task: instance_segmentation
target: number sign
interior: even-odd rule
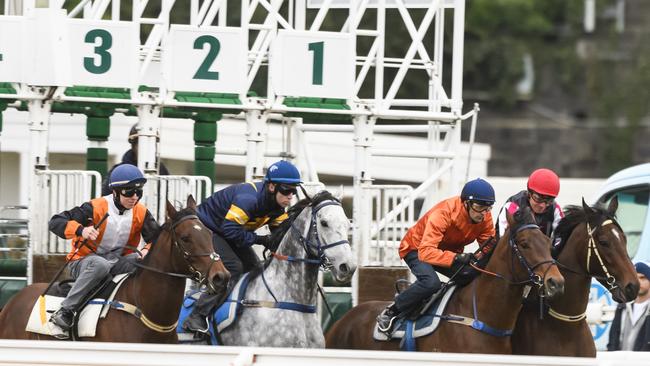
[[[326,32],[280,30],[273,46],[270,63],[273,89],[276,94],[284,96],[298,96],[339,98],[348,99],[353,97],[355,70],[354,66],[355,44],[354,38],[349,34]]]
[[[241,28],[227,27],[198,27],[179,25],[173,25],[171,29],[164,49],[163,62],[164,78],[168,84],[168,89],[174,91],[212,92],[231,93],[244,93],[247,85],[247,34]]]
[[[20,18],[14,17],[0,16],[0,82],[17,82],[21,81],[22,70],[21,69],[21,25]]]
[[[72,84],[77,85],[108,87],[134,87],[140,64],[138,57],[138,31],[136,23],[110,21],[71,19],[68,23],[68,28],[70,40],[70,61],[72,70],[71,77]]]

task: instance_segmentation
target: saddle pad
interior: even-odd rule
[[[243,299],[250,281],[249,277],[249,273],[246,273],[238,282],[222,305],[214,312],[214,321],[217,326],[217,333],[220,333],[234,322],[241,307],[241,300]]]
[[[456,286],[449,286],[441,298],[441,299],[431,306],[425,314],[420,315],[414,323],[410,322],[416,326],[412,333],[413,338],[416,338],[431,334],[435,331],[440,322],[441,316],[456,288]],[[378,341],[387,341],[391,339],[402,339],[406,333],[406,329],[407,323],[404,318],[396,319],[397,322],[394,327],[393,333],[391,334],[390,338],[385,334],[379,331],[376,323],[373,332],[373,338]]]
[[[59,309],[65,297],[46,295],[42,299],[39,296],[32,310],[26,327],[26,331],[52,336],[65,333],[62,329],[49,321],[53,313]],[[110,307],[105,299],[101,298],[94,298],[87,303],[82,309],[77,326],[78,334],[79,337],[94,337],[96,333],[96,326],[101,313],[105,315]],[[120,286],[128,276],[128,274],[121,274],[115,276],[112,280],[116,285],[111,294],[110,300],[112,300]]]

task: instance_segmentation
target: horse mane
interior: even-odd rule
[[[587,214],[582,206],[570,205],[565,207],[564,212],[564,216],[560,221],[554,232],[555,238],[560,238],[560,243],[556,249],[558,254],[564,246],[564,245],[568,240],[575,227],[582,223],[586,223],[588,219]],[[610,214],[604,207],[598,205],[590,208],[599,216],[603,218],[602,222],[611,218],[615,223],[615,215]]]

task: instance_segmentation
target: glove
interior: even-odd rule
[[[256,238],[254,243],[257,244],[261,245],[270,250],[272,250],[271,248],[271,244],[270,235],[265,235],[259,236],[261,235],[256,235]]]
[[[475,259],[472,253],[460,253],[455,255],[454,261],[464,265],[468,264]]]

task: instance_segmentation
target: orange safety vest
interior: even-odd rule
[[[71,220],[66,224],[65,234],[66,238],[72,238],[72,247],[66,258],[68,260],[77,260],[95,251],[101,244],[107,225],[111,224],[110,216],[98,229],[99,234],[96,240],[88,240],[86,244],[77,251],[77,247],[83,243],[85,239],[76,235],[76,231],[81,226],[77,221]],[[147,210],[144,205],[138,202],[132,209],[132,219],[130,232],[125,246],[122,252],[122,256],[135,252],[128,247],[137,247],[140,242],[141,232],[146,214]],[[109,200],[112,200],[112,195],[92,199],[90,202],[93,208],[93,222],[97,224],[108,211],[110,215],[118,215],[114,207],[113,211],[109,205]],[[111,202],[110,205],[115,205]]]

